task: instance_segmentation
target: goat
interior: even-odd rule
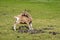
[[[32,25],[32,18],[30,14],[25,10],[26,11],[24,11],[19,15],[13,17],[17,19],[16,20],[14,24],[14,28],[13,26],[14,31],[16,31],[16,28],[17,24],[27,24],[29,29],[29,30],[33,30]]]

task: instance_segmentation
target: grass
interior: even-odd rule
[[[51,25],[54,27],[51,27],[55,29],[53,30],[46,30],[44,31],[49,31],[47,32],[52,31],[60,32],[60,0],[49,0],[51,1],[45,0],[40,1],[42,0],[28,0],[30,1],[26,0],[25,1],[19,0],[0,0],[0,40],[60,40],[60,34],[54,35],[46,33],[35,34],[23,33],[18,33],[16,30],[16,32],[12,30],[11,30],[15,20],[13,17],[16,15],[21,14],[19,13],[25,9],[27,9],[31,10],[30,14],[32,15],[33,19],[33,28],[40,29],[47,27],[49,26],[47,25],[51,26]]]

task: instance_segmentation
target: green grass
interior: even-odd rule
[[[12,30],[11,30],[15,20],[13,17],[16,15],[21,14],[19,13],[25,9],[27,9],[31,10],[30,14],[32,15],[33,19],[33,28],[40,29],[47,27],[48,27],[48,25],[52,26],[50,25],[54,26],[51,28],[55,28],[52,30],[46,30],[47,32],[52,31],[60,32],[60,0],[48,0],[50,1],[46,0],[41,0],[43,1],[39,0],[23,0],[25,1],[19,0],[0,0],[0,40],[60,40],[60,34],[54,35],[46,33],[35,34],[23,33],[18,33],[16,30],[16,32]],[[19,36],[19,38],[16,37]]]

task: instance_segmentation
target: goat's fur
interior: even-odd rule
[[[17,24],[27,24],[29,28],[29,30],[30,30],[34,29],[32,27],[32,18],[30,14],[26,11],[24,11],[19,15],[13,17],[17,19],[16,20],[14,24],[14,29],[16,32],[16,28]]]

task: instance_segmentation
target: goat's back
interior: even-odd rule
[[[28,17],[24,16],[23,16],[19,19],[24,22],[28,22],[32,21],[32,19]]]

